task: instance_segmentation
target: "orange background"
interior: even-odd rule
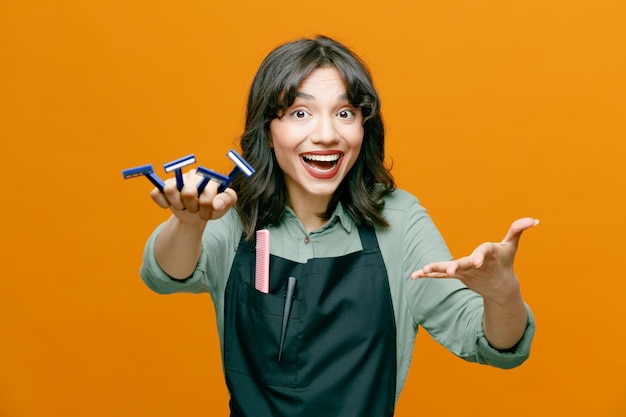
[[[345,42],[369,63],[382,97],[388,136],[388,153],[398,184],[417,195],[428,209],[457,257],[469,253],[479,242],[501,239],[513,218],[536,216],[542,223],[524,235],[516,265],[526,297],[539,323],[531,357],[522,367],[507,372],[462,362],[434,343],[425,332],[418,337],[412,368],[396,416],[626,416],[626,280],[624,275],[626,115],[626,2],[619,0],[434,1],[269,2],[1,0],[0,5],[0,131],[3,169],[1,246],[0,333],[0,416],[227,416],[227,393],[223,383],[212,304],[208,295],[160,296],[149,291],[137,275],[144,243],[152,229],[168,215],[149,200],[150,184],[143,179],[122,180],[121,169],[152,162],[157,168],[171,160],[193,152],[201,164],[226,173],[232,166],[225,155],[241,131],[247,89],[261,60],[276,44],[321,32]]]

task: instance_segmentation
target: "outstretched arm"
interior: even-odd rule
[[[160,267],[171,277],[177,279],[186,279],[193,273],[201,253],[202,237],[207,221],[216,219],[224,215],[236,202],[237,196],[233,189],[228,188],[222,193],[217,192],[218,184],[212,180],[199,197],[197,187],[202,177],[195,174],[195,170],[190,170],[185,176],[183,190],[178,191],[175,181],[171,179],[167,180],[162,194],[157,188],[152,191],[151,196],[156,203],[163,208],[171,208],[172,216],[166,221],[157,239],[155,246],[155,257]]]
[[[523,218],[513,222],[504,239],[499,243],[490,242],[479,245],[471,255],[451,261],[427,264],[420,270],[416,271],[411,275],[412,279],[427,278],[456,278],[462,281],[466,286],[482,296],[484,301],[484,313],[483,324],[485,335],[491,346],[500,350],[504,350],[514,347],[524,334],[528,318],[526,308],[521,293],[519,282],[513,268],[514,260],[522,232],[538,224],[537,220],[530,218]]]

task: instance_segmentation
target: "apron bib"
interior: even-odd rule
[[[314,258],[305,263],[299,263],[270,255],[270,290],[268,295],[254,289],[255,265],[255,241],[248,242],[242,237],[231,270],[225,293],[224,342],[224,363],[227,386],[231,395],[230,406],[232,417],[277,417],[281,416],[392,417],[395,404],[396,360],[396,329],[387,273],[374,231],[371,227],[363,227],[358,229],[364,250],[334,258]],[[280,361],[278,357],[287,279],[295,276],[297,282]]]

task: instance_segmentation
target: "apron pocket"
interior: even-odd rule
[[[297,367],[300,323],[300,302],[293,299],[281,360],[278,361],[279,346],[285,300],[284,296],[259,292],[251,284],[246,283],[240,286],[235,308],[234,327],[225,337],[225,368],[230,371],[250,376],[270,386],[277,386],[296,387],[298,365]]]

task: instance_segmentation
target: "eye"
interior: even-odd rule
[[[299,110],[294,110],[291,114],[293,118],[302,120],[307,118],[309,115],[310,114],[306,111],[302,109],[297,109]]]
[[[355,117],[355,111],[351,109],[345,109],[340,111],[339,111],[337,115],[339,118],[346,119],[350,119]]]

